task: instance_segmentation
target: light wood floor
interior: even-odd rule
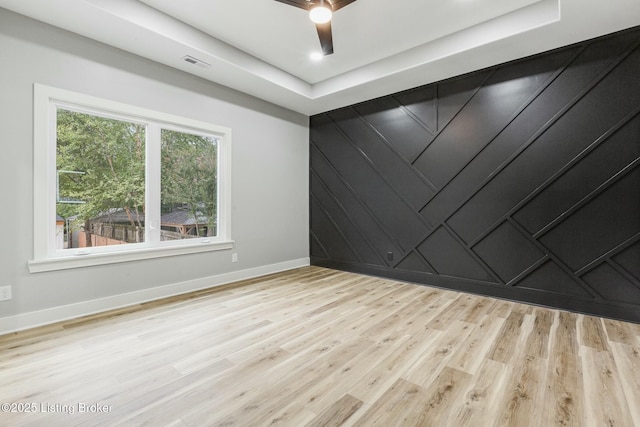
[[[219,289],[202,292],[0,337],[0,402],[28,404],[35,413],[0,412],[1,426],[145,425],[198,426],[409,426],[418,425],[441,426],[640,426],[640,325],[631,324],[314,267],[308,267]],[[85,412],[94,404],[107,405],[106,413]]]

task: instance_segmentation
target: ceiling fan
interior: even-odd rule
[[[323,55],[329,55],[333,54],[333,44],[331,26],[331,14],[357,0],[276,0],[276,1],[296,7],[309,11],[310,19],[315,23],[321,46]]]

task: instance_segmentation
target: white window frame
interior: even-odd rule
[[[28,263],[31,273],[83,267],[202,252],[231,249],[234,245],[231,235],[231,129],[213,124],[44,85],[34,84],[34,244],[34,256]],[[55,246],[56,206],[56,125],[57,107],[134,122],[143,123],[147,126],[145,155],[146,169],[145,188],[145,201],[148,207],[145,220],[145,228],[150,227],[158,231],[153,233],[145,232],[145,236],[152,236],[144,242],[73,250],[57,250]],[[160,146],[154,146],[153,141],[158,141],[161,128],[197,134],[214,136],[218,142],[218,209],[217,236],[160,242],[159,238],[160,222]]]

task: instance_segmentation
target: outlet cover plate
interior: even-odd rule
[[[0,287],[0,301],[11,300],[12,298],[11,286],[4,286]]]

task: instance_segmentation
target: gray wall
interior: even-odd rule
[[[227,273],[266,271],[273,266],[301,263],[308,258],[308,118],[304,116],[124,52],[0,9],[0,224],[2,231],[0,241],[0,286],[12,284],[13,300],[0,303],[0,321],[33,312],[213,276],[236,277]],[[27,263],[33,256],[32,170],[33,156],[33,86],[35,82],[221,125],[233,129],[232,236],[237,246],[231,251],[222,251],[45,273],[29,274]],[[4,327],[15,330],[25,326],[18,321]],[[231,263],[231,252],[238,252],[239,263]]]
[[[628,31],[323,114],[311,117],[311,247],[312,263],[619,318],[640,322],[640,27]]]

